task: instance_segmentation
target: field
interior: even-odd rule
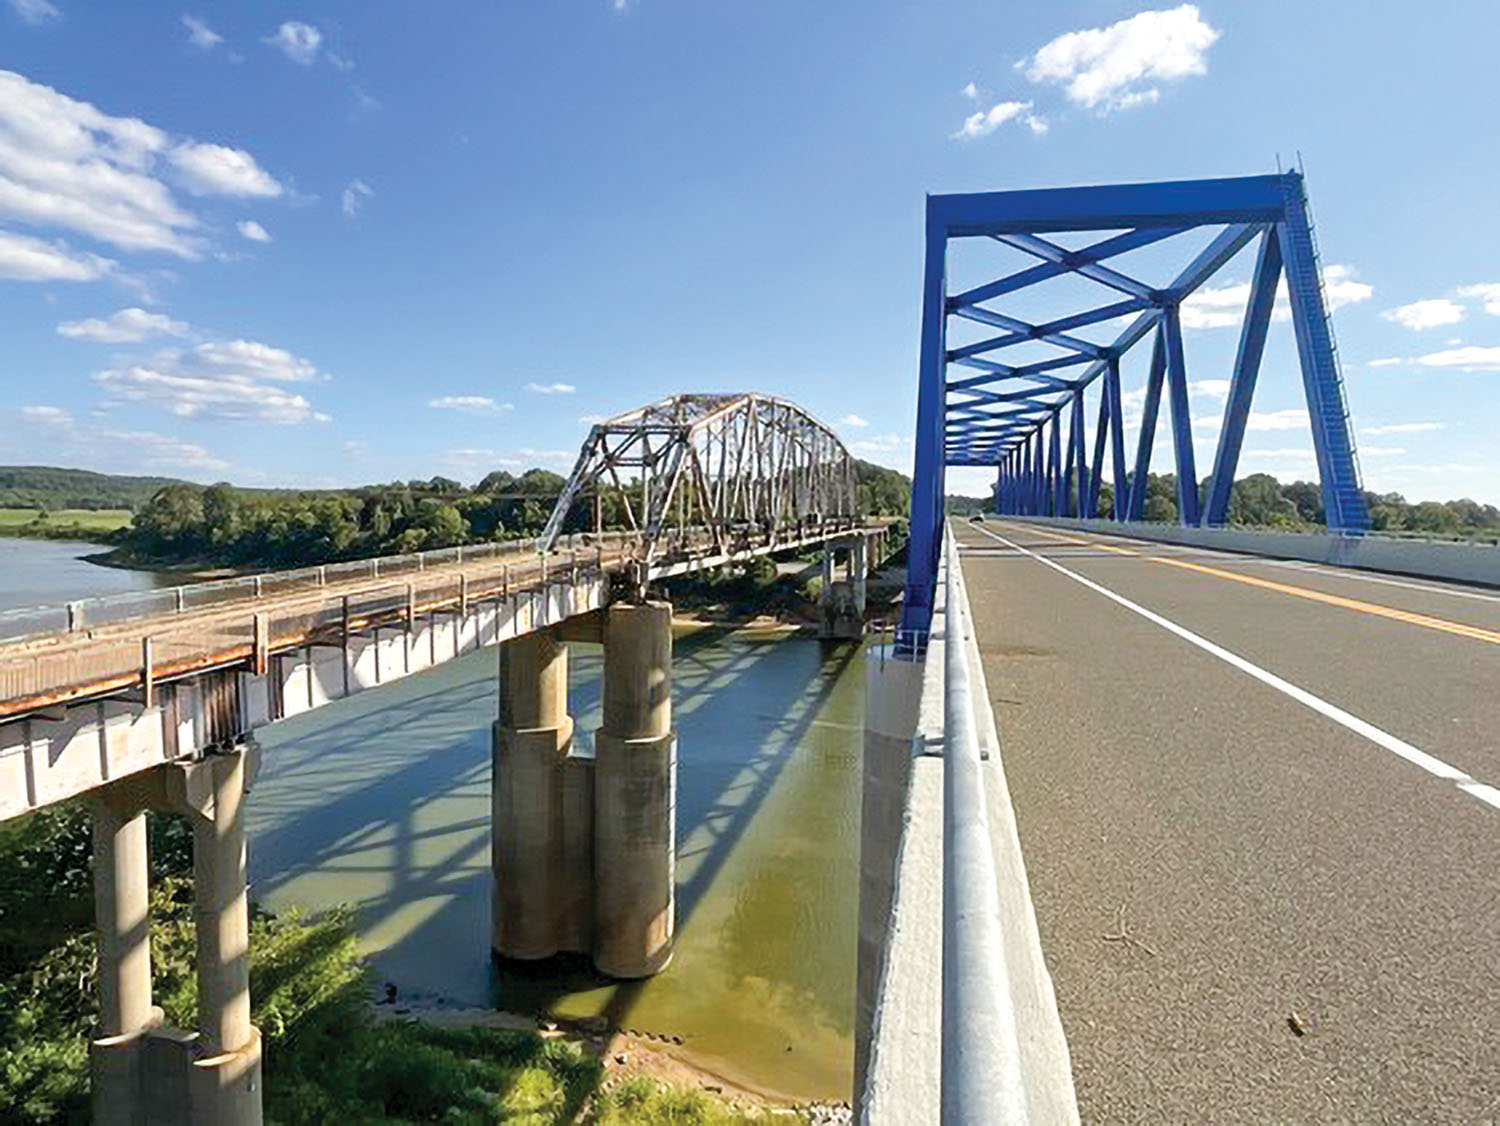
[[[57,527],[74,527],[94,531],[111,531],[129,525],[132,513],[127,509],[86,510],[82,509],[59,509],[47,513],[45,523]],[[36,521],[39,511],[34,509],[0,508],[0,535]]]

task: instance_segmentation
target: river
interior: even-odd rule
[[[496,709],[493,649],[261,729],[264,766],[247,805],[252,896],[274,911],[353,904],[359,937],[379,982],[395,984],[403,1008],[481,1007],[568,1017],[603,1015],[619,1027],[653,1035],[686,1061],[738,1084],[796,1099],[848,1099],[851,1089],[858,866],[859,777],[863,699],[862,650],[775,631],[679,625],[674,662],[674,711],[679,740],[677,953],[665,972],[644,982],[620,983],[597,978],[582,959],[531,968],[493,965],[489,955],[490,881],[489,731]],[[109,570],[75,560],[79,545],[0,539],[0,605],[43,603],[159,584],[155,576]],[[599,724],[600,647],[572,645],[571,710],[585,742]]]

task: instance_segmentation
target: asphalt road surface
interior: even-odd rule
[[[955,526],[1045,953],[1055,984],[1084,1120],[1096,1122],[1500,1122],[1500,789],[1500,648],[1500,592],[1013,524],[996,519]]]

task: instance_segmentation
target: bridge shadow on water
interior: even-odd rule
[[[694,935],[693,922],[776,783],[816,723],[837,730],[838,808],[827,815],[851,820],[840,852],[857,850],[859,691],[837,708],[843,723],[820,718],[851,666],[859,647],[757,636],[728,627],[706,626],[678,636],[674,656],[674,720],[680,736],[677,844],[677,958],[661,978],[622,983],[596,975],[586,958],[566,956],[536,964],[490,963],[490,724],[495,713],[494,652],[485,651],[277,725],[266,732],[264,771],[249,804],[252,894],[275,910],[296,904],[312,910],[351,901],[379,979],[398,985],[398,1007],[491,1006],[513,1011],[599,1017],[611,1027],[628,1028],[643,993],[669,977],[690,993],[702,968],[692,962],[732,956],[720,944],[757,945],[755,936]],[[823,942],[847,945],[834,972],[792,969],[796,986],[827,1011],[821,1019],[843,1033],[852,1017],[854,921],[850,910],[823,933]],[[574,645],[570,706],[585,744],[598,724],[601,657],[597,646]],[[776,836],[798,837],[809,819],[824,814],[811,790],[790,813],[777,815]],[[833,865],[838,885],[858,878],[847,856]],[[743,911],[743,904],[717,903],[714,918]],[[830,849],[822,838],[805,844],[804,852]],[[808,967],[827,966],[828,958],[809,954]],[[760,892],[776,901],[787,888]]]

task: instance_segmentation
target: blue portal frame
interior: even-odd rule
[[[1183,524],[1218,526],[1225,521],[1279,279],[1285,275],[1327,522],[1334,531],[1363,532],[1369,523],[1302,175],[1289,172],[1252,177],[933,196],[927,199],[924,287],[910,544],[903,630],[925,630],[931,618],[947,466],[996,466],[995,506],[1003,515],[1096,515],[1108,444],[1117,520],[1142,519],[1153,443],[1163,397],[1167,402],[1175,459],[1178,517]],[[1211,476],[1200,486],[1194,458],[1180,304],[1241,250],[1258,239],[1258,255]],[[1109,301],[1038,325],[1001,312],[991,302],[1066,273],[1087,279],[1109,292]],[[1036,265],[954,295],[946,290],[947,244],[954,238],[989,238],[1039,259]],[[1223,228],[1167,286],[1151,286],[1108,264],[1115,256],[1209,226]],[[1119,358],[1149,336],[1152,342],[1142,427],[1130,476],[1126,476]],[[950,316],[993,327],[998,334],[951,350],[945,345]],[[1085,446],[1084,389],[1102,380],[1092,461]],[[1038,341],[1054,346],[1061,354],[1041,361],[1005,363],[1006,349]],[[1075,330],[1133,315],[1126,328],[1108,345],[1091,342]],[[1116,232],[1080,249],[1067,249],[1041,235],[1077,231]],[[1069,437],[1062,436],[1064,413],[1069,415]]]

